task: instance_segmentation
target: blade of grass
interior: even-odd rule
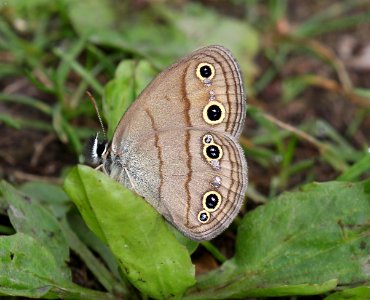
[[[365,154],[362,159],[361,159],[354,164],[350,167],[337,178],[337,180],[342,181],[354,181],[359,180],[360,176],[364,174],[370,170],[370,149],[369,147],[368,153]]]
[[[96,278],[108,292],[112,293],[114,290],[123,296],[127,297],[129,292],[128,287],[124,286],[117,282],[113,275],[107,269],[92,253],[81,241],[77,236],[71,229],[69,225],[64,218],[61,224],[64,233],[72,250],[79,255],[80,258],[84,261],[86,265]]]
[[[332,66],[336,72],[340,81],[344,91],[347,92],[352,90],[352,83],[350,77],[342,60],[338,58],[334,51],[322,43],[317,40],[305,38],[301,38],[290,34],[282,34],[280,41],[285,42],[289,44],[291,43],[295,51],[304,48],[308,50],[314,54],[324,62]]]
[[[103,87],[95,78],[91,73],[92,72],[86,69],[79,63],[67,54],[64,53],[61,49],[57,48],[55,48],[53,52],[59,57],[63,59],[66,63],[70,65],[73,70],[77,73],[87,82],[101,95],[103,95]]]
[[[246,191],[247,197],[248,199],[252,199],[254,203],[266,203],[268,200],[269,199],[262,194],[258,192],[255,188],[252,183],[248,185],[247,193]]]
[[[68,49],[63,51],[57,48],[54,52],[58,51],[63,55],[60,63],[55,73],[55,80],[56,90],[58,97],[59,101],[62,105],[68,107],[69,105],[65,101],[65,96],[66,92],[65,88],[66,84],[65,84],[69,73],[72,67],[72,63],[70,62],[75,62],[77,58],[84,49],[86,45],[86,39],[82,38],[75,42],[70,45]]]
[[[30,107],[34,108],[50,116],[52,112],[52,108],[48,105],[40,100],[27,96],[19,95],[15,94],[11,94],[1,93],[0,91],[0,101],[7,102],[13,102],[29,106]]]
[[[208,252],[212,254],[213,257],[221,263],[224,263],[227,259],[212,243],[208,241],[203,241],[205,242],[201,242],[201,244]]]
[[[311,37],[330,32],[337,31],[356,26],[360,24],[369,22],[370,14],[368,11],[348,16],[344,14],[355,6],[365,5],[366,1],[353,1],[351,6],[350,1],[346,1],[341,3],[342,5],[333,5],[331,13],[322,14],[311,18],[306,22],[300,25],[295,32],[297,35],[302,36]],[[325,26],[322,24],[325,23]]]
[[[16,129],[20,129],[21,128],[21,124],[11,116],[6,114],[0,113],[0,124],[3,123],[8,126]]]

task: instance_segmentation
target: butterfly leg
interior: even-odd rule
[[[102,169],[103,169],[104,173],[106,173],[105,169],[103,164],[98,165],[96,168],[93,168],[98,171]]]
[[[138,193],[136,188],[135,187],[135,186],[131,177],[129,173],[127,168],[123,167],[125,168],[123,168],[126,173],[129,180],[131,186],[131,190],[132,190],[137,193]]]

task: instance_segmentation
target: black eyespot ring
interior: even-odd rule
[[[218,161],[222,158],[223,154],[223,150],[221,146],[217,144],[212,140],[209,144],[205,143],[205,138],[203,138],[203,155],[206,160],[212,164],[216,164],[216,162],[219,166],[219,162]]]
[[[215,194],[210,194],[206,197],[205,204],[208,209],[214,209],[218,204],[219,200],[217,195]]]
[[[206,211],[211,212],[212,212],[218,209],[221,204],[222,197],[221,196],[218,192],[214,191],[210,191],[206,193],[205,193],[203,197],[203,207]]]
[[[226,112],[224,106],[220,102],[211,100],[208,103],[204,108],[203,111],[203,118],[206,123],[213,125],[220,124],[224,119],[226,115]]]
[[[196,72],[196,76],[203,82],[205,79],[210,80],[215,76],[215,69],[213,65],[209,63],[200,63],[197,67]]]
[[[221,154],[220,147],[216,145],[211,145],[206,147],[206,153],[208,158],[213,159],[219,159]]]
[[[222,112],[221,108],[217,105],[213,104],[214,105],[209,106],[207,110],[207,115],[209,120],[213,121],[217,121],[221,118],[222,114]]]
[[[212,69],[207,65],[205,65],[201,67],[200,70],[200,75],[204,78],[209,78],[212,74]]]
[[[198,219],[201,223],[205,223],[208,222],[209,218],[210,220],[210,215],[208,211],[204,210],[200,211],[198,215]]]
[[[203,144],[208,144],[212,143],[213,139],[212,135],[210,134],[206,134],[203,138]]]

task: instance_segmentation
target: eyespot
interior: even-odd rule
[[[213,159],[219,159],[221,154],[220,147],[216,145],[211,145],[207,147],[206,148],[206,153],[208,158]]]
[[[223,154],[222,148],[218,145],[216,144],[212,144],[208,146],[205,146],[203,149],[203,154],[206,158],[208,160],[220,160]]]
[[[222,197],[221,196],[218,192],[214,191],[210,191],[206,193],[205,193],[203,197],[203,208],[208,212],[212,212],[218,209],[221,204]]]
[[[205,122],[212,125],[221,123],[224,120],[225,116],[225,110],[224,106],[220,103],[216,101],[209,101],[209,103],[204,107],[203,112],[203,118]]]
[[[202,223],[207,223],[210,218],[210,215],[208,211],[204,210],[203,210],[199,212],[198,216],[198,220]]]
[[[215,69],[214,69],[213,65],[212,65],[208,63],[200,63],[197,67],[196,71],[196,75],[202,82],[206,79],[210,80],[214,77],[215,73]]]
[[[203,138],[203,144],[208,144],[212,143],[213,139],[212,135],[210,134],[206,134]]]

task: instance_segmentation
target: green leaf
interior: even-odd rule
[[[133,101],[137,98],[139,94],[155,76],[157,72],[147,61],[143,60],[141,61],[125,60],[119,64],[116,71],[115,78],[108,83],[105,88],[104,95],[103,109],[108,123],[108,136],[111,138],[116,127],[121,118]]]
[[[72,204],[70,200],[61,187],[53,184],[42,182],[29,182],[22,185],[21,190],[39,204],[40,204],[44,207],[38,208],[42,211],[45,207],[51,210],[56,217],[60,220],[58,224],[63,233],[56,236],[64,237],[68,242],[70,248],[77,254],[107,291],[112,291],[114,286],[115,292],[122,292],[121,286],[117,284],[117,280],[113,276],[105,267],[103,263],[93,255],[93,254],[85,244],[79,240],[74,231],[70,229],[69,225],[65,220],[66,215]],[[101,245],[101,241],[86,228],[83,234],[85,238],[90,235],[94,236]],[[37,232],[45,232],[45,230],[38,228]],[[78,229],[84,226],[84,224],[79,224]],[[92,249],[100,254],[100,252],[95,248]],[[34,218],[31,214],[30,218]],[[33,229],[36,227],[28,227]]]
[[[2,196],[1,202],[7,202],[9,218],[18,232],[12,236],[0,236],[0,295],[6,295],[36,298],[91,299],[113,299],[112,295],[83,288],[76,285],[71,281],[71,275],[66,263],[69,259],[69,250],[65,239],[55,218],[36,201],[20,193],[4,181],[0,184]]]
[[[360,287],[349,289],[334,293],[326,297],[324,300],[357,300],[370,299],[370,286],[360,286]]]
[[[19,190],[33,199],[39,203],[43,206],[51,210],[54,215],[59,218],[64,217],[72,205],[69,198],[60,186],[54,184],[43,182],[31,181],[33,182],[27,182],[22,185]]]
[[[68,0],[68,13],[75,30],[82,36],[92,34],[97,31],[108,30],[113,27],[114,23],[114,12],[110,1],[106,0],[96,0],[74,1]]]
[[[11,236],[6,236],[0,237],[0,296],[5,295],[35,298],[46,298],[51,299],[55,298],[64,299],[85,299],[94,300],[113,299],[112,295],[83,288],[67,280],[62,276],[58,263],[53,255],[48,248],[43,245],[37,240],[23,233],[18,233]]]
[[[370,180],[359,183],[330,182],[326,183],[315,183],[307,185],[297,192],[285,193],[276,199],[246,215],[239,228],[236,246],[236,255],[219,269],[200,278],[197,285],[187,295],[186,299],[214,299],[318,294],[332,290],[338,285],[353,285],[370,281],[368,266],[370,239]]]
[[[168,15],[176,25],[186,36],[188,43],[188,52],[201,47],[214,44],[223,45],[232,51],[233,55],[237,58],[244,75],[245,82],[249,85],[251,78],[254,78],[256,70],[252,60],[259,50],[259,36],[253,27],[244,21],[219,15],[213,10],[197,4],[192,3],[179,13],[178,11],[172,11]]]
[[[53,254],[37,240],[28,235],[20,233],[10,236],[4,236],[0,238],[0,294],[35,297],[39,297],[47,295],[54,283],[61,283],[66,284],[66,279],[64,274],[60,271],[60,267]]]
[[[66,264],[69,259],[69,247],[60,227],[55,217],[48,211],[38,203],[28,196],[20,193],[4,181],[0,185],[1,190],[4,198],[7,202],[9,206],[7,211],[11,222],[16,231],[29,235],[38,240],[41,244],[45,245],[54,256],[55,260],[59,267],[59,275],[67,280],[71,279],[70,271]]]
[[[144,200],[108,177],[102,173],[85,166],[77,166],[68,175],[65,182],[65,190],[78,207],[84,219],[88,225],[101,239],[107,243],[118,260],[123,271],[132,284],[142,292],[154,298],[161,299],[180,296],[187,288],[195,283],[194,276],[194,267],[191,263],[189,255],[185,247],[179,244],[160,215]]]

